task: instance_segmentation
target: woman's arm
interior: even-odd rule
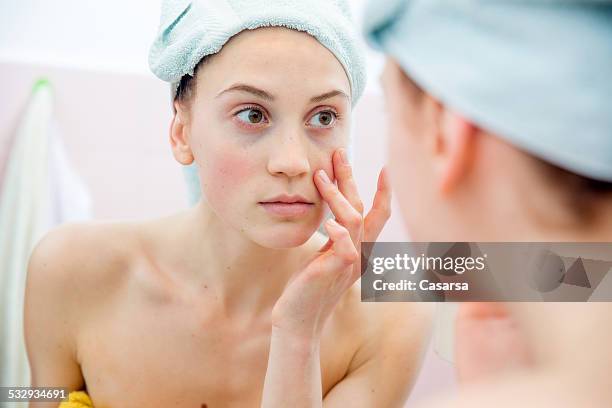
[[[320,361],[320,338],[304,338],[274,327],[272,331],[268,367],[266,374],[262,407],[290,407],[294,408],[305,407],[322,407],[322,397]]]
[[[319,363],[319,346],[324,324],[342,295],[355,281],[358,277],[352,267],[359,256],[348,231],[333,220],[328,220],[325,225],[330,238],[330,244],[326,244],[327,250],[322,251],[312,262],[296,274],[274,306],[272,313],[272,331],[268,365],[264,386],[262,406],[270,408],[275,407],[320,407],[322,403],[321,378]]]
[[[411,389],[415,382],[428,344],[433,310],[432,305],[420,303],[363,304],[363,318],[367,327],[366,332],[360,334],[363,338],[361,346],[353,357],[346,376],[333,387],[326,395],[322,398],[319,344],[319,339],[310,339],[293,335],[274,328],[272,334],[268,371],[266,377],[266,392],[279,396],[272,405],[268,400],[264,406],[313,407],[340,408],[403,407]]]
[[[79,240],[71,226],[63,226],[49,233],[36,246],[29,261],[26,285],[24,318],[26,347],[30,366],[32,387],[66,387],[69,391],[83,388],[84,382],[76,357],[74,342],[73,312],[69,304],[71,275],[70,260],[77,249],[74,244]],[[30,403],[30,408],[38,408],[57,407],[60,402],[48,403]]]

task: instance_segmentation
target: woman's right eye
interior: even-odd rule
[[[262,110],[255,108],[246,108],[236,113],[236,117],[241,121],[247,124],[254,125],[268,122]]]

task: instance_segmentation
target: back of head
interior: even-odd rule
[[[586,223],[592,214],[591,204],[612,192],[612,82],[609,78],[612,66],[612,0],[491,1],[481,0],[393,0],[371,2],[365,23],[365,33],[371,45],[392,57],[400,66],[414,87],[432,96],[449,108],[460,113],[485,132],[498,137],[530,156],[534,171],[544,182],[555,185],[562,199],[578,219]]]

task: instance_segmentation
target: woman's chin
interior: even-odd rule
[[[260,245],[264,247],[275,249],[294,248],[302,245],[310,239],[317,229],[317,225],[309,225],[288,223],[284,223],[273,227],[267,227],[259,231],[253,231],[251,238]]]

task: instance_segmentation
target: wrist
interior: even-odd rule
[[[304,328],[297,330],[277,324],[272,324],[271,343],[276,344],[281,344],[295,351],[295,352],[306,353],[314,352],[319,350],[320,342],[320,335],[313,330],[303,330]]]
[[[272,312],[271,321],[273,332],[296,342],[305,342],[316,341],[320,335],[321,330],[317,322],[320,320],[317,315],[310,315],[306,316],[302,313],[294,314],[296,313],[285,313],[275,306]]]

